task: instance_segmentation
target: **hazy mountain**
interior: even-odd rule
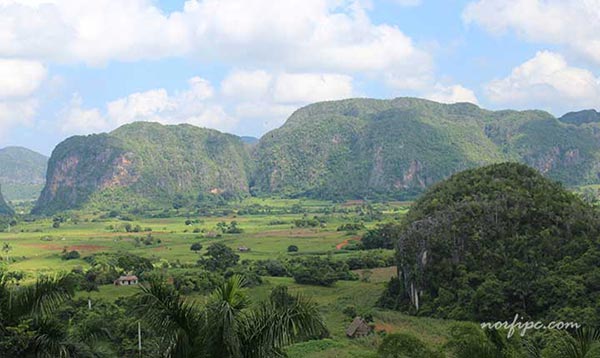
[[[0,186],[0,216],[10,216],[14,214],[14,212],[12,208],[7,204],[2,194],[2,189]]]
[[[587,123],[600,123],[600,113],[593,109],[585,110],[574,112],[570,112],[566,114],[559,118],[560,121],[571,124],[579,125]]]
[[[0,181],[4,196],[8,200],[34,200],[39,196],[45,181],[46,166],[48,158],[43,155],[23,147],[7,147],[0,150]]]

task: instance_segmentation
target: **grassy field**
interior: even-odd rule
[[[162,263],[194,264],[212,242],[223,242],[235,250],[242,245],[250,248],[250,252],[238,252],[241,260],[255,260],[273,258],[284,258],[290,255],[353,255],[352,251],[342,249],[345,243],[359,238],[364,231],[350,233],[337,230],[340,225],[352,222],[364,222],[366,229],[383,222],[399,219],[407,210],[409,203],[393,203],[374,205],[379,218],[372,220],[365,211],[363,202],[352,202],[337,204],[309,200],[273,199],[248,199],[238,204],[238,210],[229,210],[221,215],[199,216],[177,212],[165,218],[144,218],[131,216],[126,218],[110,218],[104,213],[82,212],[53,228],[53,218],[39,219],[29,222],[24,221],[10,228],[10,232],[0,232],[0,244],[9,243],[11,250],[2,252],[4,259],[9,258],[8,270],[24,272],[26,280],[32,280],[38,275],[89,267],[83,258],[95,253],[122,251],[150,258],[156,267],[163,267]],[[318,303],[331,335],[329,339],[302,343],[289,348],[290,357],[372,357],[381,339],[381,333],[364,338],[348,339],[344,332],[352,319],[342,312],[349,305],[373,314],[376,332],[411,332],[437,347],[444,343],[450,322],[410,317],[395,312],[376,309],[375,304],[386,283],[396,272],[394,267],[371,269],[367,276],[362,270],[355,271],[362,279],[355,281],[339,281],[332,287],[301,285],[286,277],[264,277],[262,285],[248,289],[253,300],[265,299],[275,285],[288,285],[290,292],[298,292],[311,297]],[[104,285],[97,291],[77,293],[79,298],[90,298],[93,302],[101,299],[110,300],[135,294],[139,288]],[[235,221],[244,232],[237,234],[223,234],[219,237],[211,237],[218,232],[218,223]],[[322,217],[326,223],[314,228],[300,228],[293,225],[296,219]],[[81,255],[81,259],[63,260],[60,255],[65,251],[77,250]],[[245,213],[244,207],[269,207],[268,213]],[[204,247],[199,253],[191,252],[190,245],[199,241]],[[299,246],[299,253],[287,253],[288,245]],[[125,226],[142,228],[140,232],[125,232]],[[142,242],[150,235],[153,243],[148,246]],[[203,300],[203,296],[191,295],[190,299]],[[297,212],[289,213],[289,207],[295,207]]]

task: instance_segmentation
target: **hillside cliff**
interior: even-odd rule
[[[137,122],[119,128],[110,133],[72,137],[59,144],[53,152],[48,165],[46,185],[34,209],[33,213],[48,213],[80,207],[91,201],[100,201],[108,205],[120,206],[127,203],[142,203],[171,206],[175,199],[192,201],[202,194],[242,195],[248,192],[247,175],[250,161],[244,145],[238,137],[213,130],[186,125],[166,126],[155,123]]]

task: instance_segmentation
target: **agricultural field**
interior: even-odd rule
[[[0,235],[0,242],[6,249],[1,253],[9,271],[21,273],[23,282],[33,281],[40,275],[53,275],[63,272],[90,270],[89,257],[102,253],[126,253],[149,259],[157,271],[168,277],[180,274],[193,275],[198,272],[197,261],[205,255],[208,247],[215,243],[223,243],[235,251],[241,262],[259,262],[263,260],[284,260],[292,258],[315,257],[342,260],[359,255],[365,251],[353,249],[366,231],[386,222],[399,220],[408,210],[410,203],[398,202],[371,204],[359,201],[340,203],[309,200],[249,198],[226,206],[195,211],[173,210],[139,215],[90,211],[79,211],[53,217],[20,220]],[[299,284],[291,277],[261,276],[261,282],[246,289],[254,302],[266,299],[273,288],[280,285],[288,286],[289,292],[308,296],[317,303],[327,325],[330,337],[323,340],[310,341],[293,345],[288,352],[290,357],[368,357],[373,355],[381,341],[381,333],[362,338],[348,339],[344,333],[354,314],[370,315],[376,332],[411,332],[433,346],[440,346],[444,342],[448,327],[452,322],[406,316],[399,313],[376,308],[376,303],[389,279],[396,275],[396,267],[389,266],[351,270],[355,277],[351,280],[339,280],[329,286]],[[101,284],[93,290],[77,292],[76,297],[93,302],[112,301],[139,293],[138,286],[121,287],[110,284]],[[189,292],[185,297],[202,302],[207,297],[207,292]],[[379,250],[380,254],[389,257],[393,255],[393,250]],[[203,248],[192,252],[191,245],[199,242]],[[342,229],[346,224],[359,224],[358,228]],[[297,251],[289,252],[289,246],[297,246]],[[74,257],[64,257],[71,252],[78,252]],[[234,225],[236,233],[226,232]],[[245,247],[250,251],[239,251]],[[356,313],[347,313],[355,309]]]

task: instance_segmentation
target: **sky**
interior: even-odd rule
[[[296,109],[313,102],[354,97],[392,98],[411,95],[446,103],[470,102],[489,109],[542,109],[559,116],[569,111],[600,107],[600,0],[163,0],[0,0],[0,147],[18,144],[49,155],[56,144],[70,136],[105,132],[134,121],[157,121],[165,124],[188,123],[232,133],[257,137],[281,125]]]

